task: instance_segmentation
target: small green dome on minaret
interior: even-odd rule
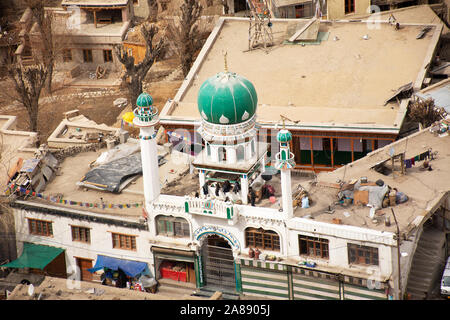
[[[153,98],[147,93],[141,93],[138,97],[136,103],[137,106],[140,107],[151,107],[153,103]]]
[[[289,130],[283,129],[279,131],[277,135],[277,141],[280,142],[288,142],[292,140],[292,135]]]

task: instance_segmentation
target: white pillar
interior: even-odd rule
[[[236,149],[235,147],[226,147],[227,157],[227,164],[235,164],[237,162],[237,158]]]
[[[199,173],[199,181],[200,187],[199,185],[200,190],[199,194],[202,195],[203,193],[203,189],[202,189],[206,181],[206,177],[205,170],[201,170],[200,168]]]
[[[281,176],[282,198],[282,204],[283,212],[286,213],[288,218],[292,218],[293,216],[293,207],[292,194],[291,177],[291,173],[289,169],[288,170],[282,169],[281,172]]]
[[[144,139],[147,137],[153,137],[155,132],[154,127],[141,127],[140,132],[141,158],[143,175],[144,195],[146,202],[150,202],[154,200],[159,196],[160,192],[160,180],[159,175],[158,154],[157,150],[156,139],[153,138],[149,139]]]
[[[208,159],[208,161],[212,161],[219,162],[219,158],[218,147],[216,145],[212,145],[211,143],[210,147],[211,145],[211,159]]]
[[[241,196],[243,204],[248,204],[248,194],[249,190],[248,179],[247,175],[243,175],[240,179],[241,183]]]

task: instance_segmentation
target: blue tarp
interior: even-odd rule
[[[148,271],[148,267],[147,263],[129,260],[120,259],[101,255],[98,255],[96,263],[94,267],[87,270],[93,273],[99,270],[104,268],[108,268],[112,270],[117,270],[120,268],[127,276],[134,277],[139,274],[145,272],[143,271]]]

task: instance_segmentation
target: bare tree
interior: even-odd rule
[[[149,12],[147,20],[150,22],[155,22],[157,21],[158,11],[158,4],[157,0],[147,0],[147,1]]]
[[[417,122],[421,124],[423,128],[426,128],[433,124],[433,123],[442,119],[444,114],[444,110],[435,106],[433,99],[429,99],[425,100],[419,100],[412,102],[409,106],[407,115],[410,120],[414,122]]]
[[[53,15],[50,11],[46,11],[44,7],[45,5],[50,4],[48,0],[24,0],[24,3],[31,9],[33,17],[35,18],[40,38],[40,44],[39,49],[41,58],[48,71],[47,77],[46,88],[48,93],[52,93],[52,87],[53,71],[57,52],[53,38],[53,32],[52,27],[53,19]]]
[[[176,53],[180,60],[183,74],[186,77],[194,61],[195,54],[203,46],[203,40],[197,24],[202,12],[202,7],[197,0],[184,0],[184,2],[180,8],[180,15],[178,24],[175,20],[168,27],[169,34],[172,39],[172,43]]]
[[[38,132],[38,122],[39,100],[41,92],[47,78],[48,72],[47,68],[42,64],[38,64],[30,66],[25,66],[16,63],[8,67],[8,73],[13,82],[16,93],[15,99],[22,103],[28,113],[30,124],[30,130],[34,132]]]
[[[132,105],[134,108],[138,97],[142,92],[143,81],[155,60],[163,55],[165,46],[165,40],[164,36],[161,36],[156,44],[153,44],[154,39],[160,29],[154,24],[143,23],[141,27],[141,32],[146,42],[146,51],[144,59],[140,63],[136,64],[133,56],[128,54],[127,50],[124,48],[123,44],[115,45],[114,47],[116,56],[120,62],[124,65],[126,72],[122,78],[126,84]]]

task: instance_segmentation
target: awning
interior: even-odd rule
[[[22,255],[17,259],[7,264],[1,265],[1,267],[18,268],[33,268],[42,270],[60,254],[65,250],[63,249],[44,245],[40,245],[29,243],[24,243]]]
[[[151,249],[154,254],[156,259],[157,258],[171,260],[187,262],[194,262],[195,258],[195,252],[193,251],[179,250],[153,246],[152,247]]]
[[[134,277],[140,273],[148,270],[148,263],[129,260],[121,259],[100,255],[98,255],[94,268],[86,269],[92,273],[104,268],[108,268],[112,270],[117,270],[120,268],[127,276]]]

